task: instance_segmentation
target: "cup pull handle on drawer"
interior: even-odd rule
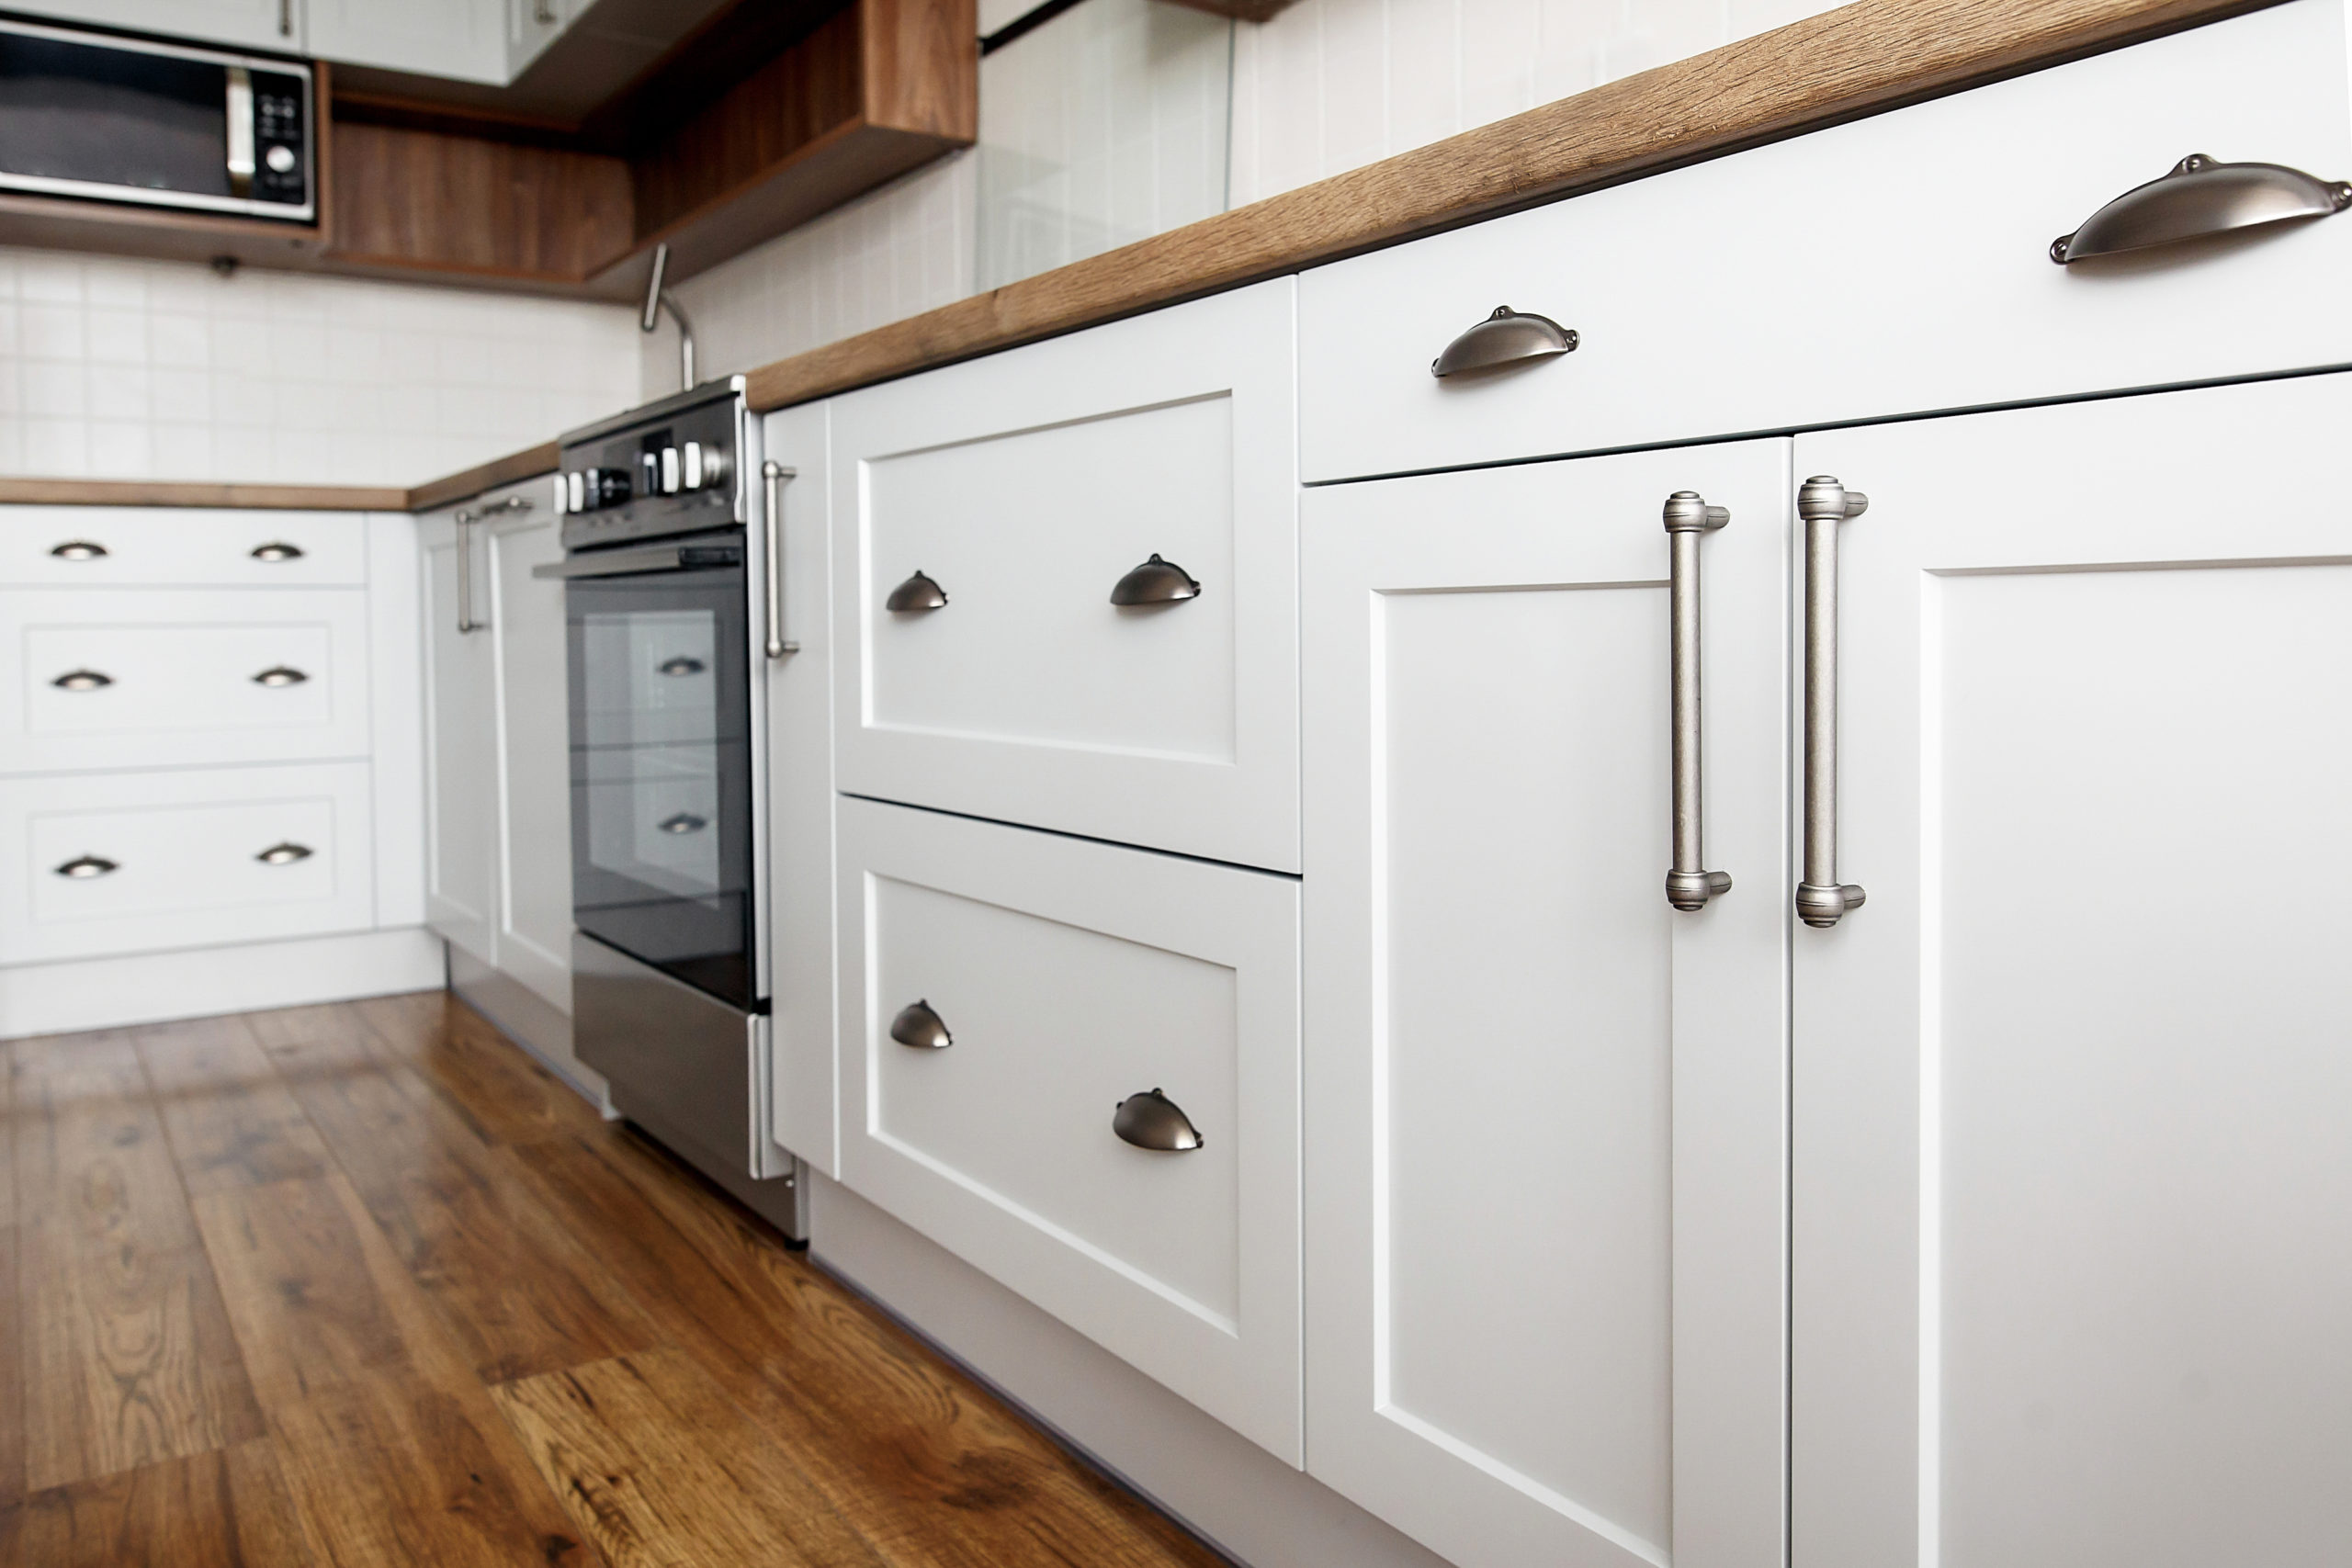
[[[1558,355],[1576,351],[1580,342],[1578,333],[1542,315],[1500,306],[1489,316],[1457,336],[1431,364],[1431,376],[1442,378],[1460,373]]]
[[[885,608],[891,613],[923,613],[945,606],[948,601],[947,595],[938,583],[919,570],[890,592]]]
[[[954,1045],[953,1036],[936,1011],[930,1007],[927,1000],[919,1000],[904,1008],[894,1017],[889,1028],[890,1037],[900,1044],[922,1049],[943,1049]]]
[[[249,552],[252,558],[267,563],[279,563],[301,558],[306,553],[296,545],[283,541],[270,541],[257,546]]]
[[[54,868],[54,874],[69,879],[86,880],[107,875],[119,869],[119,863],[99,856],[85,855],[69,861]]]
[[[260,863],[274,866],[294,863],[311,857],[315,852],[307,846],[289,841],[284,841],[259,852],[254,858]]]
[[[2261,163],[2222,163],[2204,154],[2191,154],[2161,177],[2127,191],[2101,207],[2079,229],[2052,243],[2050,258],[2059,265],[2285,221],[2329,216],[2352,205],[2352,182],[2325,182],[2292,167]]]
[[[311,679],[305,671],[281,665],[264,670],[250,677],[254,683],[271,688],[288,687],[306,682]]]
[[[107,557],[110,553],[101,543],[85,539],[74,539],[62,542],[52,547],[49,552],[52,557],[68,561],[85,561]]]
[[[1204,1139],[1184,1112],[1157,1088],[1120,1101],[1114,1113],[1113,1131],[1124,1141],[1136,1147],[1160,1152],[1186,1152],[1202,1148]]]
[[[1664,505],[1664,526],[1670,538],[1670,695],[1672,783],[1671,818],[1672,860],[1666,880],[1667,899],[1674,909],[1687,912],[1703,909],[1712,898],[1731,890],[1729,874],[1704,870],[1700,542],[1703,536],[1729,525],[1728,509],[1707,504],[1697,491],[1676,491]]]
[[[1147,561],[1126,572],[1113,588],[1109,602],[1121,607],[1148,606],[1179,603],[1198,597],[1202,587],[1187,571],[1154,552]]]
[[[57,676],[50,682],[55,687],[70,692],[80,693],[102,689],[114,683],[113,679],[105,673],[86,669],[77,669]]]

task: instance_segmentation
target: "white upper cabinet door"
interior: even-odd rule
[[[510,80],[519,76],[570,25],[583,0],[505,0],[507,12],[507,73]]]
[[[839,1096],[835,1050],[834,790],[831,763],[831,543],[826,468],[830,404],[817,403],[773,413],[763,422],[765,457],[791,473],[757,477],[758,518],[752,541],[755,572],[753,651],[765,661],[768,928],[771,989],[770,1134],[775,1143],[831,1176],[837,1171]],[[770,624],[770,586],[783,611],[780,624]]]
[[[2352,1010],[2346,1010],[2352,866],[2352,510],[2340,468],[2352,380],[2335,375],[1804,436],[1796,472],[1832,475],[1871,497],[1841,532],[1837,874],[1867,889],[1866,905],[1794,939],[1793,1549],[1806,1568],[2171,1568],[2352,1562]]]
[[[422,520],[424,675],[424,743],[426,761],[426,903],[428,925],[485,964],[495,963],[498,900],[499,784],[495,655],[489,626],[489,566],[480,524],[458,525],[446,513]]]
[[[308,13],[309,51],[319,58],[343,63],[375,66],[446,78],[503,85],[508,81],[506,0],[304,0]]]
[[[253,48],[276,52],[301,51],[304,48],[304,6],[321,0],[11,0],[9,10],[68,22],[78,21],[220,45]]]
[[[1758,1568],[1783,1561],[1784,1327],[1788,443],[1771,440],[1313,490],[1304,504],[1305,902],[1308,1471],[1462,1567]],[[1686,490],[1731,514],[1721,530],[1691,536],[1701,581],[1704,865],[1733,883],[1702,909],[1678,913],[1666,897],[1673,817],[1668,497]]]
[[[1298,869],[1295,512],[1292,279],[1282,279],[844,396],[833,404],[834,590],[842,640],[835,714],[840,787],[847,792],[1281,870]]]
[[[499,513],[482,526],[492,613],[488,637],[495,669],[498,796],[496,965],[568,1014],[571,1010],[571,939],[572,928],[570,753],[567,692],[567,627],[563,582],[532,577],[532,567],[560,560],[560,517],[543,505],[547,485],[537,480],[484,499],[490,505],[520,499],[525,509]]]
[[[2049,249],[2113,197],[2160,176],[2188,154],[2290,164],[2326,181],[2352,179],[2352,109],[2340,0],[2296,2],[1319,268],[1301,278],[1302,473],[1310,481],[1803,426],[2352,362],[2352,313],[2324,308],[2352,268],[2352,215],[2060,267]],[[1574,353],[1437,379],[1431,360],[1499,304],[1552,317],[1582,336]]]

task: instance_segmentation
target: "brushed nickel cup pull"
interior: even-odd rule
[[[1113,1131],[1124,1141],[1136,1147],[1158,1152],[1187,1152],[1199,1149],[1205,1142],[1197,1128],[1176,1104],[1166,1098],[1159,1088],[1120,1100],[1114,1113]]]
[[[1727,525],[1731,515],[1725,507],[1708,505],[1697,491],[1675,491],[1664,505],[1664,526],[1670,541],[1670,700],[1672,728],[1672,863],[1666,878],[1667,898],[1675,909],[1687,912],[1703,909],[1712,898],[1729,891],[1733,882],[1727,873],[1704,870],[1702,688],[1701,538]]]
[[[266,563],[280,563],[302,558],[305,552],[296,545],[283,541],[271,541],[257,546],[249,552],[252,558]]]
[[[944,590],[925,573],[919,570],[891,592],[886,601],[886,610],[894,613],[923,613],[945,606],[949,601]]]
[[[1844,489],[1835,477],[1818,476],[1808,479],[1800,490],[1798,510],[1805,529],[1805,549],[1803,879],[1794,895],[1796,911],[1804,924],[1820,929],[1834,927],[1845,914],[1865,904],[1864,888],[1838,881],[1838,526],[1866,511],[1868,497]]]
[[[2290,166],[2260,163],[2224,163],[2200,153],[2184,158],[2165,175],[2127,191],[2101,207],[2077,230],[2052,242],[2049,256],[2059,265],[2292,220],[2328,217],[2352,205],[2352,182],[2326,182]]]
[[[662,820],[656,825],[662,832],[673,835],[683,835],[700,831],[708,826],[707,818],[693,813],[681,811]]]
[[[763,464],[766,507],[764,530],[766,619],[765,656],[772,661],[799,650],[799,642],[786,638],[785,626],[786,590],[784,500],[786,482],[797,477],[796,468],[769,459]]]
[[[1462,373],[1560,355],[1576,351],[1580,343],[1579,333],[1543,315],[1499,307],[1489,316],[1455,337],[1431,364],[1430,375],[1441,378]]]
[[[1154,552],[1147,561],[1132,569],[1121,578],[1111,592],[1110,602],[1115,606],[1129,607],[1173,604],[1197,598],[1202,587],[1187,571]]]
[[[287,666],[280,665],[263,670],[251,677],[252,682],[269,688],[282,688],[307,682],[311,678],[302,671]]]
[[[62,542],[52,547],[49,552],[52,557],[65,560],[79,562],[107,557],[111,553],[101,543],[85,539],[74,539]]]
[[[704,661],[690,656],[679,655],[664,660],[656,667],[656,672],[666,677],[687,677],[704,672],[707,667]]]
[[[920,999],[899,1010],[891,1022],[888,1032],[892,1039],[902,1045],[925,1049],[944,1049],[955,1044],[952,1034],[937,1012],[924,1000]]]
[[[294,863],[311,857],[314,852],[311,848],[292,841],[284,841],[259,852],[254,858],[260,863],[274,866]]]
[[[78,669],[57,676],[51,682],[53,686],[70,692],[79,693],[98,690],[115,683],[112,678],[105,673],[86,669]]]
[[[54,868],[54,874],[75,880],[88,880],[109,874],[119,869],[119,863],[99,856],[85,855],[69,861]]]

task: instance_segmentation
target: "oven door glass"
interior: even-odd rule
[[[581,931],[741,1009],[754,1010],[748,616],[744,570],[740,565],[611,578],[575,578],[567,582],[575,920]]]

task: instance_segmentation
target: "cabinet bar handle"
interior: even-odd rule
[[[1114,1110],[1113,1131],[1124,1141],[1137,1147],[1159,1152],[1189,1152],[1204,1146],[1204,1137],[1183,1111],[1157,1088],[1122,1100]]]
[[[1808,479],[1800,490],[1798,509],[1804,526],[1805,551],[1803,877],[1795,894],[1795,909],[1804,924],[1826,930],[1866,900],[1863,887],[1838,881],[1837,747],[1838,525],[1865,513],[1868,497],[1844,489],[1837,478],[1821,475]]]
[[[54,868],[54,874],[70,879],[85,880],[104,876],[119,869],[119,863],[99,856],[85,855],[69,861]]]
[[[280,563],[302,558],[305,552],[296,545],[283,541],[271,541],[257,546],[249,552],[252,558],[266,563]]]
[[[765,487],[765,541],[766,657],[772,661],[798,651],[800,644],[785,637],[786,568],[785,563],[784,491],[786,481],[797,478],[797,469],[771,459],[762,465]]]
[[[926,1049],[944,1049],[955,1044],[952,1034],[938,1013],[924,1000],[920,999],[903,1008],[894,1018],[888,1030],[891,1039],[903,1045]]]
[[[474,520],[473,513],[461,510],[454,515],[456,544],[457,630],[459,635],[467,635],[478,628],[472,612],[472,592],[470,555],[470,529]]]
[[[311,848],[292,841],[284,841],[259,852],[254,858],[260,863],[274,866],[294,863],[311,857],[314,852]]]
[[[110,553],[102,544],[85,539],[75,539],[58,543],[48,551],[52,557],[70,561],[85,561],[107,557]]]
[[[1664,505],[1664,524],[1670,547],[1670,695],[1672,731],[1672,863],[1665,880],[1668,901],[1676,910],[1697,911],[1731,888],[1728,873],[1704,870],[1702,671],[1701,539],[1704,534],[1724,528],[1731,519],[1727,508],[1708,505],[1697,491],[1676,491]]]
[[[1154,553],[1147,561],[1130,570],[1114,585],[1109,601],[1115,606],[1131,607],[1175,604],[1199,597],[1202,585],[1179,566]]]
[[[55,677],[51,683],[57,688],[74,693],[96,691],[114,684],[113,679],[105,673],[86,669],[76,669]]]
[[[2052,242],[2050,255],[2059,265],[2290,220],[2327,217],[2352,206],[2352,182],[2326,182],[2290,166],[2259,163],[2223,163],[2199,152],[2182,159],[2172,170],[2107,202],[2075,231]]]

